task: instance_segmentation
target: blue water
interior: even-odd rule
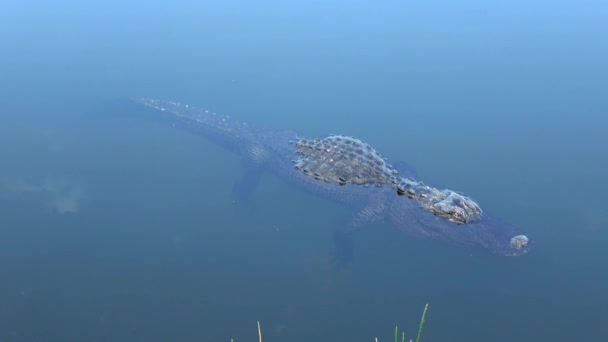
[[[431,304],[421,341],[607,341],[608,302],[608,214],[605,207],[608,135],[608,38],[606,1],[423,1],[277,1],[88,2],[7,1],[0,15],[0,341],[230,341],[257,341],[257,320],[267,341],[390,341],[396,324],[412,337],[425,304]],[[391,160],[406,160],[416,168],[420,179],[462,191],[505,220],[522,227],[535,242],[536,250],[519,258],[502,258],[432,240],[412,239],[388,225],[370,225],[357,234],[355,260],[347,270],[335,271],[330,262],[332,224],[353,214],[348,208],[318,198],[266,174],[247,205],[234,204],[230,189],[243,170],[238,157],[202,138],[152,120],[117,115],[105,105],[111,100],[144,96],[180,101],[227,113],[249,123],[296,130],[315,136],[340,132],[364,139]]]

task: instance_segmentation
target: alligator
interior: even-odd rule
[[[494,254],[506,256],[522,256],[533,248],[533,242],[516,227],[481,209],[477,203],[468,197],[451,190],[434,188],[414,179],[415,171],[404,162],[395,163],[394,167],[389,164],[369,145],[356,138],[339,135],[311,139],[295,131],[274,129],[250,124],[226,115],[180,103],[143,98],[129,100],[129,111],[137,111],[202,136],[241,156],[245,166],[243,177],[235,183],[235,193],[240,197],[246,198],[253,192],[262,173],[270,172],[290,183],[324,198],[341,203],[355,210],[355,215],[336,226],[333,232],[334,244],[333,260],[339,267],[350,263],[354,253],[353,237],[355,232],[372,223],[388,223],[411,236],[444,240],[450,243],[470,248],[484,249]]]

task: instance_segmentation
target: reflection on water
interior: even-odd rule
[[[30,181],[19,177],[3,177],[0,181],[0,194],[7,196],[13,196],[36,200],[43,203],[54,212],[61,214],[76,213],[79,209],[86,196],[84,187],[81,181],[56,177],[46,177],[41,180]]]

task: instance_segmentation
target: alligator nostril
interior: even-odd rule
[[[529,240],[528,239],[525,235],[518,235],[513,237],[512,236],[510,243],[511,247],[518,249],[522,249],[523,248],[527,245]]]

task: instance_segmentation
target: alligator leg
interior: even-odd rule
[[[344,224],[336,225],[333,234],[333,244],[332,263],[336,269],[341,270],[347,268],[352,261],[354,256],[354,234],[366,225],[376,222],[380,222],[385,218],[386,206],[383,201],[372,198],[366,206]]]
[[[233,185],[232,193],[232,197],[236,203],[243,204],[251,204],[251,197],[253,193],[256,189],[261,177],[263,171],[261,165],[252,162],[248,160],[243,160],[243,170],[241,178]]]
[[[333,230],[333,249],[331,259],[334,268],[338,270],[343,270],[347,268],[353,260],[354,254],[354,231],[353,227],[340,225]]]

